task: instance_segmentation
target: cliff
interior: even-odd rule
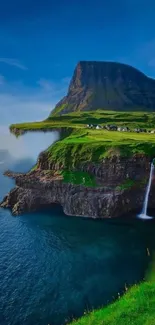
[[[67,94],[56,106],[54,110],[51,114],[51,116],[65,114],[70,112],[89,111],[98,109],[122,111],[155,111],[155,80],[148,77],[144,74],[136,69],[128,65],[114,62],[81,61],[77,64]]]
[[[54,171],[54,165],[51,171],[45,169],[46,167],[43,161],[43,155],[39,162],[38,169],[27,174],[23,174],[5,173],[10,177],[14,178],[17,186],[6,196],[1,204],[1,207],[10,208],[15,216],[27,212],[35,211],[43,207],[50,207],[54,204],[60,204],[67,215],[83,216],[96,218],[115,217],[125,214],[133,210],[141,211],[142,205],[144,198],[146,185],[149,177],[150,163],[148,158],[144,156],[135,156],[130,159],[113,157],[114,158],[105,159],[99,165],[91,164],[85,165],[85,170],[95,177],[95,186],[84,186],[83,184],[65,183],[63,178],[58,172],[58,167],[56,171]],[[153,184],[150,196],[149,207],[153,208],[155,204],[155,187]]]
[[[135,209],[141,211],[150,169],[150,163],[155,156],[155,135],[150,133],[114,132],[113,131],[90,129],[86,127],[70,129],[63,128],[62,139],[52,145],[44,152],[39,155],[37,164],[33,170],[29,173],[24,175],[20,174],[15,175],[11,173],[7,175],[15,178],[16,184],[16,188],[9,193],[4,200],[1,206],[11,208],[14,215],[22,213],[26,211],[34,211],[38,209],[42,206],[50,206],[55,203],[59,203],[63,208],[64,212],[69,215],[87,216],[96,218],[111,217],[119,216]],[[149,200],[150,207],[154,207],[154,186],[152,186],[152,193]]]
[[[16,187],[4,199],[1,206],[11,208],[13,214],[18,214],[39,209],[42,206],[49,206],[55,203],[60,204],[66,214],[98,218],[109,217],[115,217],[133,210],[141,210],[147,183],[149,177],[150,163],[155,156],[155,138],[154,131],[150,134],[150,128],[154,127],[155,113],[137,112],[125,112],[125,110],[144,110],[153,111],[155,106],[155,81],[134,68],[123,64],[111,62],[80,62],[76,67],[67,96],[60,101],[51,115],[47,120],[40,122],[16,124],[10,127],[11,131],[18,135],[31,130],[60,130],[60,140],[51,146],[44,152],[40,154],[37,164],[34,170],[27,174],[7,174],[15,179]],[[107,123],[130,127],[130,132],[108,131],[105,127]],[[153,208],[155,203],[155,187],[153,184],[148,205]],[[144,128],[140,133],[135,132],[135,127]],[[112,110],[122,110],[122,112],[109,112]],[[95,124],[100,124],[96,129]],[[109,109],[103,112],[102,109]]]

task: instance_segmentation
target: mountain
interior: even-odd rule
[[[67,94],[56,106],[51,115],[56,114],[60,115],[71,112],[78,111],[86,111],[100,109],[122,111],[155,111],[155,80],[148,77],[137,69],[125,64],[113,62],[82,61],[77,64]]]

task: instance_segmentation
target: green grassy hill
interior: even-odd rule
[[[24,131],[35,130],[46,130],[54,128],[67,127],[82,128],[89,124],[98,124],[102,125],[111,124],[115,124],[118,126],[128,126],[132,130],[137,127],[150,129],[155,127],[155,113],[139,112],[119,112],[109,111],[95,110],[97,111],[86,112],[82,112],[72,113],[60,116],[51,115],[49,118],[43,121],[39,122],[12,124],[10,127],[10,131],[15,129]]]
[[[112,155],[127,157],[133,156],[135,154],[143,154],[148,156],[152,159],[155,155],[155,134],[139,134],[135,133],[104,131],[106,130],[84,130],[74,129],[71,134],[71,135],[56,143],[48,148],[48,154],[49,160],[54,163],[58,163],[62,165],[67,169],[72,169],[77,166],[84,163],[89,162],[99,162],[104,158],[114,156]]]

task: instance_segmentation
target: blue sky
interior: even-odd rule
[[[7,124],[11,122],[30,120],[38,120],[46,117],[55,104],[66,92],[71,77],[76,64],[80,60],[107,60],[118,61],[130,64],[141,70],[149,76],[155,77],[155,21],[154,17],[155,9],[155,0],[101,0],[63,0],[30,0],[6,0],[0,3],[0,107],[1,119],[0,124]]]

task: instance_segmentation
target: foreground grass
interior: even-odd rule
[[[151,282],[144,282],[143,284],[137,285],[133,287],[122,297],[114,303],[106,307],[96,311],[92,311],[92,312],[84,316],[80,319],[71,323],[73,325],[155,325],[155,283]]]
[[[98,309],[100,310],[95,310],[89,313],[85,313],[84,316],[77,320],[73,320],[69,325],[155,325],[155,256],[153,253],[152,257],[152,261],[145,276],[145,282],[135,285],[128,290],[126,289],[126,293],[120,298],[113,303],[105,307]]]

